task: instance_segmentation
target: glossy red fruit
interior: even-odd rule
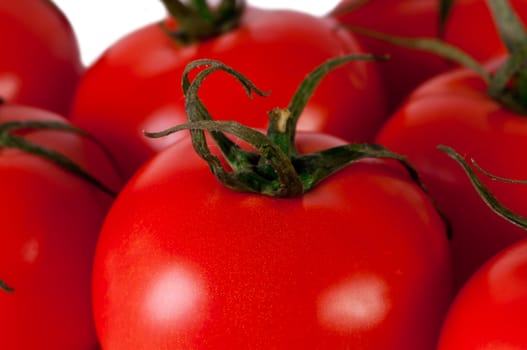
[[[359,161],[331,176],[301,197],[283,199],[234,191],[223,186],[210,172],[208,165],[195,154],[189,139],[182,139],[161,152],[141,168],[122,191],[105,222],[97,248],[93,282],[94,310],[98,332],[103,348],[114,349],[242,349],[430,349],[434,348],[442,318],[452,294],[450,255],[443,223],[429,199],[401,169],[382,161]],[[331,136],[317,133],[299,133],[297,137],[299,152],[304,153],[344,143]]]
[[[77,39],[70,23],[63,13],[51,1],[43,0],[0,1],[0,40],[2,47],[2,53],[0,57],[0,97],[9,102],[33,106],[52,111],[64,115],[68,114],[75,89],[83,71]]]
[[[486,263],[474,275],[463,288],[451,306],[441,334],[438,350],[515,349],[522,349],[527,347],[527,335],[525,331],[525,315],[527,311],[527,241],[523,240],[500,252]]]

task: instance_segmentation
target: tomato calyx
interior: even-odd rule
[[[159,133],[146,133],[150,137],[161,137],[177,131],[190,129],[194,149],[209,165],[215,176],[226,186],[237,191],[257,193],[275,197],[295,197],[303,195],[321,181],[336,171],[356,161],[366,158],[389,158],[397,160],[407,169],[414,180],[418,182],[418,176],[414,168],[401,156],[391,152],[380,145],[368,144],[353,144],[333,148],[310,154],[298,154],[295,145],[296,124],[307,102],[321,80],[331,70],[347,62],[354,60],[375,60],[380,58],[370,55],[352,55],[332,59],[318,67],[303,81],[286,109],[275,109],[269,112],[270,119],[267,134],[233,121],[214,121],[198,96],[198,92],[205,78],[216,71],[222,70],[234,76],[243,86],[250,96],[253,92],[264,97],[264,92],[260,90],[246,77],[221,62],[212,60],[199,60],[192,62],[187,66],[183,76],[183,88],[186,99],[186,111],[190,123],[176,126]],[[213,154],[208,146],[204,131],[209,131],[229,166],[228,170],[217,156]],[[225,135],[230,134],[254,147],[254,150],[245,150]],[[190,71],[205,66],[196,76],[192,82],[189,78]]]
[[[177,21],[178,29],[172,30],[164,28],[169,35],[182,44],[188,44],[205,40],[222,34],[231,30],[237,26],[245,7],[245,0],[222,0],[217,6],[213,7],[208,4],[206,0],[192,0],[185,2],[178,0],[161,0],[170,15]]]
[[[199,156],[207,162],[213,174],[227,187],[237,191],[255,193],[281,198],[288,198],[301,196],[334,173],[353,163],[366,158],[389,159],[397,161],[406,169],[412,180],[428,193],[417,172],[404,156],[394,153],[379,144],[347,144],[312,153],[299,154],[295,145],[296,125],[308,101],[323,78],[332,70],[346,63],[356,60],[381,60],[386,58],[367,54],[356,54],[330,59],[314,69],[302,82],[293,96],[287,108],[278,108],[269,112],[269,122],[266,134],[235,121],[213,120],[208,110],[198,96],[198,92],[206,77],[217,71],[223,71],[231,75],[239,81],[249,96],[254,93],[263,97],[266,93],[259,89],[245,76],[219,61],[204,59],[191,62],[185,69],[182,80],[188,123],[176,126],[160,132],[145,132],[146,136],[156,138],[183,130],[190,130],[193,147]],[[209,148],[205,134],[205,130],[209,133],[213,141],[220,149],[224,162]],[[251,145],[253,149],[246,150],[225,134],[229,134]],[[191,82],[189,74],[197,68],[201,69]],[[445,219],[447,227],[449,222]]]
[[[11,293],[14,292],[14,289],[5,283],[4,281],[0,280],[0,289],[4,290],[3,291]]]
[[[69,124],[55,121],[27,120],[29,121],[15,121],[0,123],[0,150],[7,148],[17,149],[40,157],[49,161],[59,166],[65,170],[81,178],[114,198],[116,193],[84,169],[63,154],[28,141],[15,132],[27,130],[56,130],[78,134],[87,137],[91,138],[86,132]]]

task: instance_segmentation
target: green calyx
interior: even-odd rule
[[[0,149],[11,148],[20,150],[35,155],[52,162],[69,172],[79,177],[113,197],[117,194],[88,172],[64,155],[60,153],[25,140],[21,135],[16,134],[16,131],[29,130],[58,130],[78,134],[87,137],[91,137],[83,131],[67,123],[52,121],[37,121],[32,120],[28,121],[16,121],[0,123]]]
[[[353,144],[333,148],[310,154],[298,154],[295,145],[296,124],[306,104],[321,80],[329,72],[337,67],[354,60],[370,60],[383,59],[370,55],[351,55],[329,60],[309,74],[299,87],[287,108],[274,110],[269,113],[269,126],[266,134],[233,121],[214,121],[203,103],[198,96],[198,92],[205,78],[216,71],[221,70],[235,77],[245,89],[249,97],[253,92],[264,97],[265,93],[252,84],[250,80],[235,70],[218,61],[208,60],[198,60],[189,64],[184,72],[182,85],[186,100],[186,110],[189,122],[158,133],[146,133],[150,137],[161,137],[180,130],[190,129],[193,145],[196,151],[209,165],[215,176],[227,187],[239,191],[257,193],[277,197],[295,197],[303,195],[325,178],[347,165],[364,158],[388,158],[397,160],[405,166],[417,182],[418,176],[414,169],[403,157],[375,144]],[[212,154],[208,146],[204,131],[208,131],[229,165],[227,170],[217,155]],[[250,144],[256,150],[244,150],[225,134],[230,134]],[[189,81],[189,73],[198,68],[202,68],[193,81]]]
[[[0,280],[0,289],[6,292],[12,293],[13,291],[14,293],[14,289],[7,285],[4,281]]]
[[[486,0],[488,4],[503,42],[509,51],[508,57],[494,73],[490,73],[475,59],[457,47],[450,45],[440,39],[421,37],[423,38],[411,38],[395,36],[370,30],[366,28],[349,25],[350,29],[360,34],[379,39],[396,45],[431,53],[455,62],[462,66],[473,70],[485,80],[488,86],[487,92],[489,96],[500,103],[506,108],[518,114],[527,115],[527,32],[507,0]],[[448,15],[455,4],[454,0],[442,0],[440,4],[440,21],[441,32],[446,23]]]
[[[213,7],[208,4],[206,0],[190,0],[186,2],[178,0],[161,0],[170,15],[176,20],[178,29],[175,31],[167,31],[171,36],[181,43],[186,44],[202,41],[222,34],[231,30],[237,26],[239,22],[245,7],[245,0],[221,0],[219,4]]]

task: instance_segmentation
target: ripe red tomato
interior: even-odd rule
[[[397,167],[382,161],[360,161],[329,177],[302,197],[283,199],[237,192],[226,188],[212,175],[206,163],[194,153],[189,139],[182,139],[155,156],[140,169],[120,194],[106,219],[96,250],[93,287],[95,320],[102,347],[110,349],[242,349],[337,349],[344,348],[377,349],[433,349],[435,345],[438,329],[451,296],[451,268],[448,246],[443,223],[426,195]],[[331,136],[315,133],[299,133],[297,137],[299,152],[304,153],[344,143]]]
[[[343,13],[335,13],[334,16],[344,23],[359,26],[392,35],[414,38],[418,37],[441,38],[450,44],[457,46],[481,62],[485,62],[505,53],[506,51],[498,35],[492,18],[485,0],[456,0],[448,17],[443,35],[439,33],[439,0],[370,0],[356,9]],[[419,85],[433,76],[453,68],[453,64],[433,54],[426,53],[407,48],[394,45],[381,40],[361,35],[357,37],[361,43],[373,53],[378,54],[390,53],[391,57],[389,61],[380,66],[381,74],[387,92],[389,109],[393,110],[401,104],[409,93]],[[523,0],[510,0],[511,4],[523,21],[527,24],[527,2]],[[358,3],[362,0],[343,0],[340,5]]]
[[[64,115],[68,114],[75,88],[77,84],[83,69],[80,58],[80,53],[76,38],[71,26],[64,14],[50,1],[43,0],[0,1],[0,41],[2,45],[2,53],[0,57],[0,96],[6,101],[39,107]]]
[[[218,59],[238,70],[245,72],[258,87],[270,93],[268,97],[249,100],[236,80],[226,75],[216,75],[209,78],[201,93],[214,118],[237,120],[250,126],[265,128],[268,120],[266,112],[278,106],[286,106],[301,80],[314,68],[329,58],[362,50],[348,31],[338,27],[337,22],[330,18],[320,18],[297,12],[281,10],[265,10],[247,7],[238,27],[217,37],[189,45],[179,44],[165,32],[159,22],[149,25],[130,34],[112,46],[89,68],[81,81],[75,100],[71,118],[79,126],[93,133],[110,149],[121,164],[125,174],[130,175],[150,156],[179,136],[162,139],[149,139],[143,135],[143,131],[159,131],[186,121],[183,96],[180,85],[180,78],[186,65],[192,60],[200,58]],[[323,130],[351,141],[370,141],[386,117],[384,95],[374,62],[353,62],[329,75],[309,103],[299,123],[301,130]]]
[[[525,316],[527,312],[527,240],[523,240],[502,251],[485,264],[469,281],[463,288],[453,303],[448,313],[441,335],[438,350],[504,349],[522,349],[527,348],[527,335],[525,331]]]
[[[378,136],[377,141],[397,153],[407,155],[409,160],[418,170],[431,193],[451,221],[453,229],[452,249],[458,287],[484,262],[500,250],[518,240],[526,237],[526,233],[493,214],[474,191],[467,177],[459,165],[436,148],[440,144],[450,146],[465,157],[475,159],[482,168],[500,176],[512,178],[527,178],[527,165],[516,160],[516,152],[527,147],[527,119],[523,116],[510,111],[487,95],[487,83],[473,71],[462,69],[443,74],[427,82],[415,91],[385,125]],[[483,178],[484,182],[500,201],[521,215],[527,215],[527,188]]]
[[[93,350],[97,342],[92,316],[90,287],[93,256],[98,233],[104,217],[113,199],[109,195],[50,161],[24,151],[11,148],[2,143],[0,158],[0,180],[2,184],[2,194],[0,201],[0,220],[2,224],[2,233],[0,237],[0,275],[2,280],[15,291],[11,293],[0,293],[0,336],[2,348],[23,350],[36,349]],[[112,164],[98,146],[85,137],[57,130],[34,130],[29,128],[16,131],[16,135],[37,145],[62,153],[116,191],[120,182]],[[4,143],[6,123],[28,121],[66,122],[64,118],[35,108],[3,104],[0,108],[0,126]]]

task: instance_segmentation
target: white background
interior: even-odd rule
[[[79,43],[84,64],[91,64],[108,46],[127,33],[142,26],[162,19],[166,13],[160,0],[53,0],[58,7],[65,13],[75,30]],[[337,4],[340,0],[248,0],[247,3],[255,6],[269,8],[284,8],[295,9],[317,15],[325,14]]]

